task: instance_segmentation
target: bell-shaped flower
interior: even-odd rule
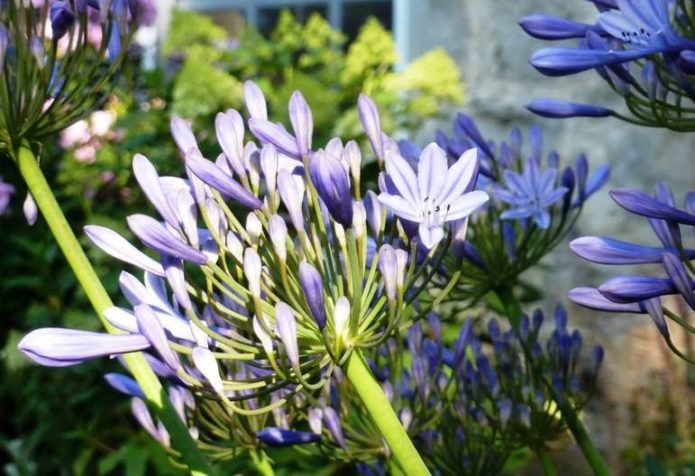
[[[466,217],[489,200],[488,193],[478,190],[466,192],[475,180],[477,165],[477,149],[471,149],[466,152],[449,168],[445,151],[436,144],[431,142],[423,151],[420,158],[417,176],[404,158],[397,154],[386,153],[386,170],[395,187],[395,194],[384,191],[379,195],[379,200],[401,218],[419,224],[419,236],[424,246],[429,249],[435,246],[444,236],[443,226],[445,222],[459,220]]]

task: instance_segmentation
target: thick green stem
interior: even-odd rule
[[[274,471],[272,466],[266,454],[261,450],[251,451],[250,455],[255,467],[256,471],[262,476],[274,476]]]
[[[555,399],[561,411],[562,416],[577,444],[580,448],[586,460],[596,475],[602,476],[610,474],[609,469],[604,459],[594,445],[585,427],[581,421],[576,411],[563,395],[558,395]],[[521,319],[522,309],[511,288],[505,287],[497,290],[495,294],[499,300],[499,303],[513,327],[517,329]],[[545,382],[548,388],[552,388],[551,382]]]
[[[64,216],[52,192],[29,145],[24,143],[14,155],[21,174],[25,181],[52,233],[83,289],[106,329],[112,333],[120,332],[104,318],[104,310],[113,306],[112,302]],[[146,396],[149,404],[165,425],[170,435],[173,448],[179,452],[181,458],[189,467],[192,474],[199,475],[210,474],[211,471],[205,459],[198,449],[188,430],[173,408],[156,376],[141,353],[132,353],[124,356],[128,367]]]
[[[604,459],[595,446],[584,425],[576,412],[566,399],[558,397],[557,402],[564,420],[571,432],[577,444],[580,448],[587,462],[597,476],[607,476],[611,474],[608,466]]]
[[[406,432],[379,384],[373,376],[358,350],[354,349],[351,353],[345,365],[346,374],[390,448],[395,460],[406,475],[411,476],[430,475],[429,471]]]
[[[536,448],[536,453],[543,470],[545,476],[556,476],[557,474],[552,460],[549,451],[543,446],[539,446],[541,447]]]

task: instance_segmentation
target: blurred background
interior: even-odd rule
[[[554,121],[537,118],[524,109],[524,104],[538,97],[554,97],[620,108],[619,99],[592,73],[556,80],[543,77],[528,65],[528,56],[541,45],[517,27],[519,17],[542,12],[581,21],[595,18],[594,6],[581,0],[518,0],[511,2],[476,0],[157,0],[157,24],[142,29],[120,81],[100,110],[67,130],[44,150],[46,172],[76,231],[88,223],[105,224],[126,234],[123,217],[148,206],[131,177],[130,162],[136,151],[150,157],[161,173],[176,174],[182,169],[167,127],[173,114],[191,120],[204,152],[216,157],[213,128],[214,114],[228,108],[242,108],[242,85],[247,78],[258,82],[268,97],[273,120],[286,121],[286,104],[293,90],[301,89],[315,113],[315,142],[321,146],[332,135],[363,140],[356,110],[356,97],[363,90],[377,100],[386,132],[424,144],[433,141],[437,128],[449,133],[456,113],[462,111],[476,119],[485,137],[502,140],[514,124],[524,129],[537,122],[544,128],[546,145],[568,160],[585,151],[593,166],[609,161],[613,167],[611,187],[632,187],[650,192],[657,180],[668,181],[680,199],[693,183],[693,138],[659,130],[647,130],[616,121],[580,119]],[[127,400],[109,389],[100,375],[119,364],[102,361],[56,371],[31,365],[15,349],[26,330],[51,324],[97,330],[99,324],[41,220],[30,228],[21,213],[25,192],[11,161],[0,163],[0,178],[14,187],[14,193],[0,191],[0,440],[0,459],[5,474],[177,474],[165,464],[165,455],[132,421]],[[586,423],[617,474],[660,474],[654,468],[670,468],[672,474],[695,474],[695,429],[691,391],[694,380],[683,364],[669,353],[646,316],[598,315],[570,305],[571,323],[585,331],[585,341],[604,345],[607,354],[597,396],[586,412]],[[597,270],[574,257],[563,243],[532,277],[545,293],[546,310],[574,286],[600,282]],[[651,244],[650,232],[621,212],[604,190],[589,202],[575,235],[602,235]],[[560,472],[585,475],[588,470],[569,442],[561,441],[554,455]],[[118,299],[118,265],[85,243],[113,298]],[[521,469],[533,475],[535,467]]]

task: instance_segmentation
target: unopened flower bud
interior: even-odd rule
[[[252,245],[257,245],[261,236],[263,233],[263,229],[262,224],[260,220],[255,213],[248,213],[245,227],[246,231],[249,235]]]
[[[244,270],[244,274],[247,280],[250,292],[252,296],[258,298],[261,294],[261,278],[262,266],[260,257],[253,248],[247,248],[245,251],[243,264]]]
[[[286,243],[287,239],[287,227],[283,218],[278,215],[274,215],[269,219],[268,226],[268,231],[275,253],[282,263],[286,262],[287,252],[287,247]]]

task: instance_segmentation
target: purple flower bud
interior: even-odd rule
[[[135,380],[129,376],[117,373],[109,373],[104,375],[104,377],[108,384],[116,390],[126,395],[143,399],[146,398],[142,390]]]
[[[610,192],[611,197],[622,207],[629,211],[638,215],[670,221],[690,225],[695,225],[695,215],[683,211],[665,204],[646,193],[629,189],[615,189]]]
[[[242,118],[238,111],[231,109],[224,113],[218,113],[216,117],[215,124],[217,139],[232,169],[237,175],[242,176],[247,175],[243,164],[244,150],[244,123]]]
[[[284,346],[286,355],[293,366],[299,366],[299,354],[297,338],[297,326],[294,314],[290,306],[283,302],[278,302],[275,307],[276,315],[276,331]]]
[[[609,280],[599,286],[599,292],[609,299],[619,303],[624,303],[637,302],[664,295],[673,294],[677,294],[677,289],[671,280],[666,278],[661,278],[641,276],[620,276]]]
[[[268,427],[256,433],[257,438],[263,443],[273,447],[285,447],[300,444],[305,444],[317,442],[321,439],[321,436],[314,433],[289,430],[275,427]]]
[[[454,351],[453,364],[454,368],[459,367],[463,362],[465,354],[465,351],[468,346],[472,336],[473,319],[469,318],[465,322],[461,328],[459,335],[454,347]]]
[[[611,65],[631,61],[645,57],[655,52],[660,48],[637,48],[629,50],[603,50],[560,47],[549,47],[535,52],[530,59],[530,64],[543,74],[550,76],[563,76],[577,73],[601,66]]]
[[[161,253],[168,254],[185,260],[200,265],[206,264],[208,260],[205,254],[193,248],[171,233],[163,224],[152,218],[145,215],[136,214],[132,215],[127,218],[128,225],[131,230],[145,245]]]
[[[382,227],[382,208],[376,194],[372,190],[366,191],[366,193],[363,201],[367,216],[367,220],[374,236],[376,238],[380,235]]]
[[[302,95],[299,91],[294,91],[290,99],[289,106],[289,115],[295,134],[298,149],[301,156],[306,156],[311,151],[313,130],[313,119],[310,107]]]
[[[395,251],[390,244],[383,244],[379,251],[378,264],[384,283],[385,292],[389,301],[394,303],[397,298],[397,281],[398,265]]]
[[[162,217],[173,227],[178,227],[179,221],[176,214],[172,208],[170,202],[164,194],[157,171],[150,161],[144,156],[140,154],[135,154],[132,164],[134,175],[143,192]]]
[[[40,365],[54,367],[60,367],[78,364],[90,359],[144,350],[149,348],[151,344],[145,336],[137,334],[127,335],[116,335],[61,328],[43,328],[31,332],[22,339],[18,345],[19,350]]]
[[[385,159],[385,153],[379,116],[378,109],[373,100],[368,96],[364,94],[360,94],[358,101],[358,110],[359,118],[370,142],[373,150],[378,159]]]
[[[185,156],[194,152],[199,152],[197,142],[189,124],[182,118],[174,116],[171,121],[171,126],[170,126],[172,135],[181,153]]]
[[[167,365],[174,370],[180,368],[180,363],[176,353],[169,347],[169,343],[163,326],[158,317],[148,305],[144,304],[135,306],[134,311],[137,318],[137,322],[140,333],[146,337],[162,358]]]
[[[588,236],[575,239],[570,243],[570,247],[574,253],[583,258],[594,263],[615,265],[630,264],[657,263],[661,262],[665,250],[662,248],[651,247],[638,245],[609,238]],[[691,259],[695,259],[695,250],[686,250],[687,256]]]
[[[276,192],[277,175],[279,167],[279,161],[277,151],[271,143],[262,148],[260,156],[260,166],[264,176],[267,190],[267,192],[272,194]]]
[[[568,294],[570,301],[587,308],[601,311],[614,312],[631,313],[642,314],[646,312],[637,302],[627,303],[618,303],[608,299],[595,288],[585,287],[579,287],[571,290]]]
[[[346,443],[341,424],[340,418],[336,412],[332,407],[324,407],[323,410],[323,421],[325,425],[338,445],[339,446],[344,449],[346,448]]]
[[[268,144],[273,144],[279,152],[289,157],[297,160],[301,160],[302,156],[295,138],[284,129],[281,125],[275,124],[266,120],[250,118],[248,122],[249,129],[259,140],[263,145]]]
[[[281,170],[278,174],[278,190],[281,198],[290,216],[293,225],[298,233],[304,229],[304,218],[302,210],[304,199],[304,185],[302,179],[292,175],[287,170]]]
[[[134,398],[131,403],[131,410],[135,418],[147,433],[154,439],[161,442],[161,435],[154,423],[145,403],[141,398]]]
[[[299,264],[299,277],[305,299],[320,330],[323,330],[326,324],[327,317],[325,307],[324,289],[321,275],[313,266],[305,261]]]
[[[583,23],[576,22],[569,20],[541,15],[530,15],[520,19],[519,24],[523,30],[531,36],[535,38],[547,40],[558,40],[585,37],[588,31],[594,31],[603,32],[600,27]]]
[[[592,117],[604,117],[612,115],[613,111],[604,107],[577,103],[567,101],[550,99],[539,99],[527,104],[526,108],[532,112],[543,117],[552,118]]]
[[[255,297],[260,297],[261,293],[261,286],[262,264],[259,256],[255,249],[251,248],[246,248],[244,255],[244,263],[243,261],[244,274],[247,280],[251,295]]]
[[[194,347],[192,351],[192,359],[195,366],[209,383],[215,392],[220,393],[224,391],[223,381],[220,375],[217,360],[214,355],[209,349],[202,347]]]
[[[663,254],[663,261],[664,267],[668,276],[671,280],[675,287],[692,309],[695,309],[695,293],[693,293],[693,281],[690,277],[684,265],[679,258],[673,252],[667,252]]]
[[[339,159],[323,151],[318,151],[310,158],[309,167],[310,176],[318,194],[326,205],[333,218],[339,223],[345,227],[352,227],[353,215],[352,200],[350,190],[350,184],[348,174],[341,164]]]
[[[238,183],[212,162],[209,161],[194,153],[186,155],[186,165],[189,172],[194,174],[203,182],[219,191],[221,193],[239,202],[243,205],[251,209],[260,209],[263,203],[253,194]]]
[[[37,205],[31,194],[28,191],[26,197],[23,203],[23,212],[26,220],[29,226],[33,226],[36,222],[38,217],[38,210]]]
[[[75,22],[75,15],[68,1],[56,0],[51,4],[50,11],[50,17],[53,34],[52,38],[54,42],[63,37]]]
[[[662,336],[668,339],[669,335],[667,324],[664,317],[663,309],[661,305],[660,299],[654,298],[655,299],[650,299],[643,302],[642,305],[650,316],[658,329]]]
[[[265,97],[261,90],[253,81],[247,80],[244,84],[244,96],[246,105],[251,118],[267,121],[267,109]]]
[[[312,432],[320,436],[323,428],[322,417],[323,412],[321,408],[314,408],[316,407],[308,409],[308,417],[307,419]]]

